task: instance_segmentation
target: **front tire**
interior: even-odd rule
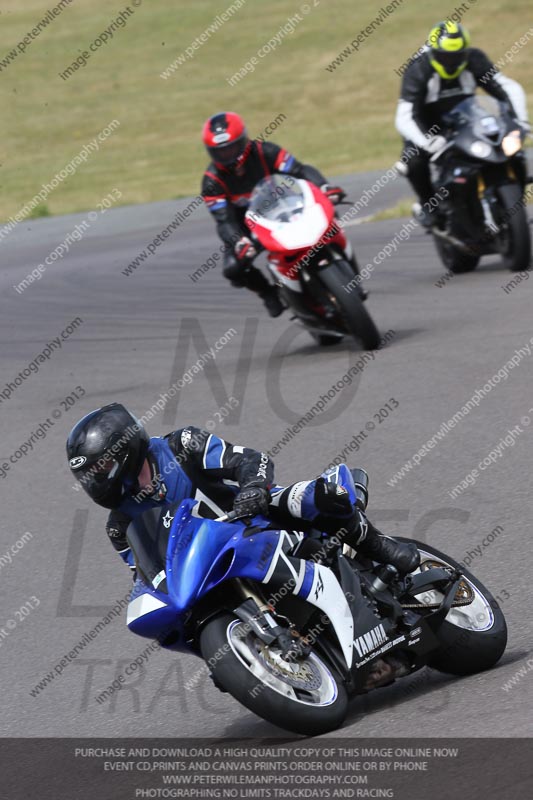
[[[328,346],[333,346],[340,343],[342,341],[342,337],[325,334],[320,334],[312,333],[311,335],[318,345],[325,347]]]
[[[423,562],[434,561],[454,568],[460,571],[466,580],[466,584],[474,589],[475,599],[469,606],[452,608],[436,634],[439,640],[440,646],[430,657],[427,665],[437,670],[456,675],[469,675],[492,668],[502,656],[507,642],[507,628],[504,616],[497,601],[478,579],[451,557],[425,543],[415,542],[419,550]],[[414,541],[406,539],[398,539],[402,541]]]
[[[255,714],[282,728],[306,735],[318,735],[337,729],[343,722],[347,712],[348,700],[346,691],[338,677],[324,661],[313,653],[303,661],[296,662],[296,673],[287,678],[284,671],[289,664],[281,659],[277,648],[268,647],[234,615],[226,613],[219,616],[209,622],[202,631],[200,639],[201,653],[213,675],[214,681]]]
[[[434,235],[434,243],[442,262],[447,269],[454,274],[463,274],[474,270],[479,263],[480,257],[463,252],[452,244],[443,240],[439,237]]]
[[[524,271],[529,269],[531,262],[531,239],[528,221],[523,199],[522,189],[516,184],[508,184],[499,187],[498,192],[501,200],[502,214],[502,219],[496,221],[502,226],[503,235],[500,239],[502,256],[505,267],[512,271]]]
[[[318,276],[336,307],[347,330],[356,339],[361,341],[365,349],[369,350],[378,349],[380,345],[380,333],[360,298],[356,288],[347,292],[344,287],[348,285],[354,278],[354,271],[347,262],[342,260],[336,260],[319,272]]]

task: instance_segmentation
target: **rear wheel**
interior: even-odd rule
[[[348,702],[346,692],[340,680],[329,666],[314,651],[304,660],[293,662],[284,661],[279,648],[274,645],[267,646],[241,620],[230,614],[223,614],[209,622],[201,633],[200,644],[202,655],[211,671],[215,682],[251,711],[278,726],[299,733],[310,735],[318,735],[338,728],[345,718]]]
[[[501,228],[501,233],[498,239],[499,243],[499,248],[503,258],[504,266],[512,271],[524,271],[529,269],[531,262],[531,239],[528,221],[522,191],[518,184],[509,184],[499,187],[498,192],[501,202],[501,219],[496,220]]]
[[[363,344],[366,350],[378,349],[380,345],[380,333],[360,298],[356,288],[347,289],[354,278],[354,272],[348,263],[343,260],[336,260],[319,272],[318,277],[326,289],[342,320],[348,332]]]
[[[451,567],[460,571],[465,578],[460,587],[460,594],[467,600],[472,600],[468,604],[452,608],[436,634],[440,643],[438,650],[433,653],[428,661],[429,666],[440,671],[457,675],[466,675],[489,669],[495,665],[503,654],[507,641],[507,626],[502,612],[497,601],[478,579],[453,559],[427,544],[416,543],[421,556],[421,566],[416,572],[435,566]],[[438,590],[431,590],[415,597],[421,604],[439,603],[443,596]]]

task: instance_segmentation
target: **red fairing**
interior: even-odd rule
[[[307,184],[313,195],[314,200],[323,208],[329,222],[331,223],[335,215],[335,208],[327,196],[316,186],[309,182]]]
[[[287,251],[283,253],[268,251],[273,253],[269,258],[270,263],[274,266],[276,270],[290,278],[294,278],[298,271],[300,262],[304,259],[310,248],[300,251],[295,251],[300,253],[299,257],[295,260],[294,255]],[[338,245],[343,251],[347,245],[347,240],[342,230],[334,222],[322,238],[329,244]],[[286,260],[288,256],[290,260]]]
[[[246,224],[251,231],[257,238],[263,247],[270,253],[277,252],[279,249],[279,245],[269,229],[260,224],[259,220],[253,220],[246,215],[245,220]]]
[[[310,248],[290,250],[285,247],[278,242],[270,229],[262,225],[259,219],[253,219],[247,214],[245,218],[246,224],[258,239],[263,247],[270,253],[274,253],[278,254],[289,253],[293,254],[301,251],[302,255]],[[329,224],[333,221],[335,216],[335,208],[327,196],[317,187],[309,182],[306,183],[312,194],[314,202],[321,207]],[[320,238],[320,234],[311,246],[316,246]],[[346,241],[343,236],[344,245]]]
[[[330,228],[328,232],[329,233],[333,231],[336,227],[336,233],[332,238],[328,239],[328,243],[334,244],[340,247],[344,250],[346,249],[348,243],[345,235],[343,231],[339,226],[335,225]]]
[[[326,310],[307,288],[300,274],[302,270],[309,274],[310,270],[331,262],[331,254],[324,249],[331,245],[342,254],[348,249],[347,239],[335,215],[335,208],[328,196],[313,184],[302,179],[275,177],[260,181],[252,193],[250,206],[245,216],[246,225],[268,253],[269,269],[276,274],[276,282],[286,290],[300,295],[301,301],[317,318],[325,317]],[[289,191],[284,200],[285,189],[292,189],[296,191]]]
[[[314,203],[321,207],[329,224],[327,231],[323,234],[319,231],[316,239],[310,247],[294,249],[289,249],[281,245],[269,228],[262,225],[260,219],[251,219],[248,214],[245,219],[246,224],[271,256],[269,260],[280,273],[294,277],[299,261],[305,257],[309,250],[317,246],[321,240],[330,244],[334,244],[344,250],[347,245],[347,240],[342,230],[338,225],[335,219],[335,208],[327,196],[315,185],[307,181],[307,186],[311,193]],[[299,258],[295,260],[294,256],[299,254]],[[290,261],[285,261],[287,256]]]

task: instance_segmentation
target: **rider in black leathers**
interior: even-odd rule
[[[449,21],[439,23],[430,31],[427,47],[408,66],[403,76],[401,92],[396,115],[396,128],[404,139],[404,148],[401,159],[407,166],[407,176],[419,199],[420,207],[416,213],[423,225],[430,226],[432,213],[426,210],[433,191],[430,177],[429,162],[431,155],[441,150],[446,143],[446,139],[440,134],[442,116],[462,100],[475,94],[477,88],[481,88],[498,100],[506,103],[524,131],[529,131],[525,94],[520,84],[502,74],[482,50],[470,47],[470,37],[463,25]],[[513,161],[521,184],[525,186],[527,171],[524,155],[520,153]]]

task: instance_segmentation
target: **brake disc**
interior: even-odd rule
[[[308,660],[289,662],[284,660],[279,649],[271,650],[271,646],[267,645],[253,636],[249,644],[257,654],[269,672],[295,688],[312,691],[319,688],[322,684],[322,677],[317,666]]]

